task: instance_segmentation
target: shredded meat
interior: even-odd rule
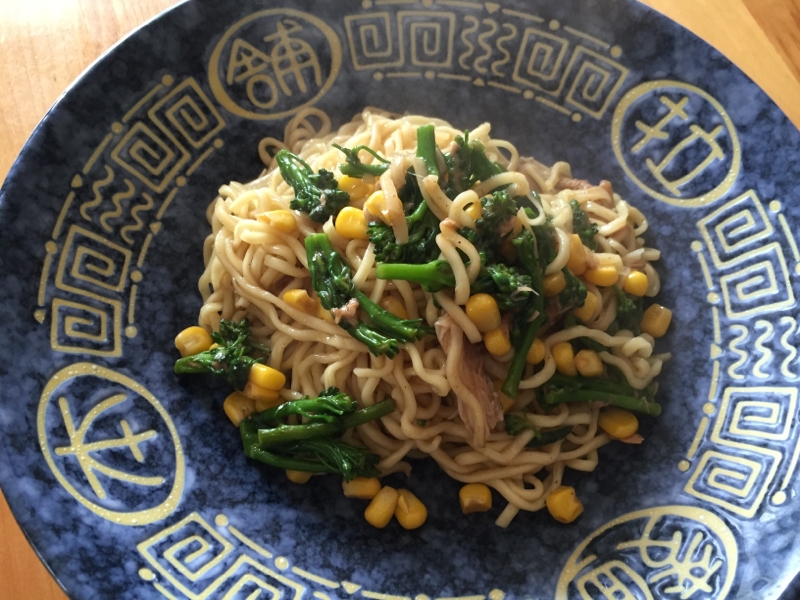
[[[452,231],[457,231],[459,225],[454,221],[448,218],[446,218],[440,222],[440,231],[444,232],[444,231],[448,229]]]
[[[602,180],[599,185],[599,187],[603,189],[609,193],[609,195],[613,197],[613,188],[611,182],[607,180]]]
[[[504,222],[499,225],[497,233],[501,239],[507,234],[512,231],[515,225],[517,220],[517,216],[512,216]]]
[[[567,189],[578,191],[584,191],[589,189],[594,186],[584,179],[568,178],[563,177],[555,184],[555,190],[559,191]]]
[[[624,443],[639,445],[645,440],[640,434],[637,433],[633,435],[626,438],[621,438],[618,440]]]
[[[456,358],[458,369],[458,381],[451,384],[456,395],[459,414],[476,447],[484,444],[476,444],[476,419],[469,404],[464,398],[464,394],[471,394],[476,398],[484,414],[485,422],[485,436],[478,436],[485,440],[489,433],[503,417],[503,409],[500,401],[483,369],[484,350],[481,345],[470,343],[462,336],[461,355]],[[448,314],[435,321],[435,328],[438,340],[449,361],[453,334],[463,336],[461,329]]]
[[[343,307],[331,309],[331,311],[337,324],[341,322],[343,318],[353,325],[357,325],[357,311],[359,307],[359,302],[352,297]]]

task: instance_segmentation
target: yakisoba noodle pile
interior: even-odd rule
[[[520,510],[536,511],[544,507],[549,493],[561,486],[565,468],[591,472],[598,464],[598,449],[613,439],[597,425],[602,403],[565,403],[546,411],[536,404],[536,390],[557,372],[553,349],[560,343],[587,337],[605,347],[598,356],[638,390],[650,385],[668,356],[655,354],[653,336],[621,330],[613,336],[605,332],[616,319],[617,301],[614,289],[582,281],[598,306],[582,325],[564,328],[556,321],[538,332],[546,350],[543,363],[526,366],[511,412],[524,415],[539,431],[570,425],[573,431],[563,440],[538,448],[526,447],[536,434],[533,428],[513,437],[504,432],[502,414],[497,414],[499,394],[485,401],[475,397],[475,376],[490,382],[503,381],[513,352],[498,358],[482,350],[482,335],[463,310],[480,262],[478,250],[457,229],[476,226],[463,197],[452,199],[420,177],[420,189],[430,209],[443,223],[436,241],[457,280],[454,289],[429,293],[410,281],[376,279],[374,249],[369,240],[345,238],[337,233],[332,218],[320,226],[296,210],[297,231],[287,234],[278,229],[262,214],[289,207],[295,193],[272,163],[275,151],[284,148],[297,154],[316,171],[323,168],[337,173],[344,156],[332,143],[348,148],[365,144],[392,162],[387,172],[370,183],[378,188],[400,188],[415,160],[417,127],[433,122],[437,147],[446,152],[457,136],[465,134],[443,121],[419,116],[398,117],[369,108],[334,133],[325,113],[308,108],[288,123],[283,140],[265,138],[258,147],[267,170],[254,182],[225,184],[206,212],[213,231],[204,245],[205,271],[199,283],[204,302],[198,321],[205,329],[218,330],[220,321],[249,319],[255,339],[271,348],[268,365],[289,375],[283,398],[316,397],[320,390],[335,385],[365,407],[390,397],[397,409],[393,414],[365,424],[346,434],[348,441],[364,444],[379,457],[380,474],[411,471],[409,459],[431,456],[450,477],[464,483],[483,483],[498,491],[509,503],[496,522],[505,527]],[[515,196],[527,196],[536,212],[518,212],[519,225],[529,229],[551,217],[558,241],[555,259],[546,267],[546,275],[560,272],[569,262],[573,216],[569,201],[576,200],[598,229],[596,253],[586,249],[588,266],[616,266],[621,282],[634,270],[646,274],[646,297],[658,294],[660,280],[651,263],[659,259],[660,251],[646,247],[642,236],[649,226],[643,214],[614,193],[608,181],[595,186],[572,178],[569,164],[559,162],[550,168],[520,155],[512,143],[491,138],[488,122],[468,132],[469,139],[482,141],[488,157],[508,171],[476,186],[478,198],[503,185]],[[324,313],[310,314],[282,300],[286,291],[303,288],[314,298],[303,238],[322,231],[349,263],[355,285],[378,304],[391,296],[402,304],[410,319],[421,318],[439,333],[401,346],[397,357],[374,356]],[[465,348],[480,350],[483,375],[468,360]],[[351,205],[362,208],[366,198],[352,198]],[[360,154],[364,163],[374,160],[364,152]]]

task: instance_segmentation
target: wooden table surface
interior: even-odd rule
[[[57,98],[82,71],[104,51],[136,27],[161,11],[175,4],[175,0],[138,0],[134,2],[119,0],[22,0],[0,2],[0,81],[4,82],[4,91],[0,98],[0,180],[4,178],[32,130]],[[649,5],[668,15],[719,49],[764,89],[796,125],[800,124],[800,0],[643,0]],[[61,600],[66,597],[33,552],[12,517],[4,498],[0,494],[0,594],[5,598],[34,600],[41,599]]]

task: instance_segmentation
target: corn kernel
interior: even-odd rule
[[[544,277],[543,284],[544,295],[547,297],[551,297],[559,294],[566,288],[566,279],[562,271],[557,272]]]
[[[598,353],[596,351],[587,349],[582,349],[575,355],[574,362],[577,370],[583,377],[597,377],[603,374],[603,364]]]
[[[588,291],[583,305],[580,307],[575,309],[570,313],[585,323],[590,321],[594,315],[598,305],[598,300],[596,295]]]
[[[268,402],[276,402],[280,397],[279,391],[266,388],[252,382],[253,381],[248,381],[244,388],[243,393],[254,400],[264,400]]]
[[[374,185],[367,183],[362,179],[344,175],[338,181],[338,188],[346,192],[351,196],[351,200],[357,200],[369,196],[374,190]]]
[[[398,498],[394,514],[401,526],[405,529],[410,530],[418,528],[424,523],[427,518],[428,512],[425,506],[416,496],[406,489],[400,489],[398,492]]]
[[[624,281],[623,288],[624,291],[635,296],[644,296],[648,288],[648,279],[646,274],[640,271],[633,271],[627,275]]]
[[[255,401],[242,393],[243,392],[236,391],[226,397],[223,404],[223,409],[225,413],[234,425],[238,427],[241,421],[256,412]]]
[[[191,356],[200,352],[203,352],[209,349],[213,343],[211,336],[204,328],[197,326],[193,326],[185,329],[178,334],[175,339],[175,345],[182,357]]]
[[[655,338],[660,338],[665,334],[671,322],[672,316],[672,310],[657,304],[653,304],[645,310],[640,325],[642,331],[649,334]]]
[[[617,439],[624,439],[634,435],[638,430],[639,423],[637,417],[631,412],[615,407],[606,407],[600,411],[598,419],[598,426],[611,437]]]
[[[554,345],[551,350],[558,372],[565,375],[572,376],[578,375],[576,370],[574,352],[572,346],[569,342],[562,342]]]
[[[383,298],[379,303],[380,306],[395,316],[401,319],[409,319],[409,316],[403,303],[394,296],[388,295]]]
[[[584,508],[581,502],[576,496],[574,488],[570,486],[560,486],[551,492],[546,499],[546,505],[551,515],[556,520],[562,523],[571,523],[583,512]]]
[[[313,474],[311,472],[291,470],[287,469],[286,474],[287,478],[291,481],[298,484],[304,484],[308,482],[311,478]]]
[[[533,343],[526,357],[526,362],[529,364],[534,365],[538,364],[544,360],[546,350],[544,342],[539,338],[535,338]]]
[[[512,238],[517,237],[521,232],[523,228],[522,222],[517,218],[516,218],[513,224],[511,235]]]
[[[349,481],[342,481],[342,487],[344,495],[349,498],[372,499],[377,495],[381,488],[381,482],[376,478],[367,478],[359,476]]]
[[[617,283],[619,276],[617,269],[612,266],[602,266],[594,269],[588,269],[584,274],[585,279],[592,284],[599,286],[608,287]]]
[[[483,334],[483,338],[484,344],[489,353],[495,356],[502,356],[508,353],[511,349],[511,345],[508,332],[505,328],[499,327]]]
[[[307,314],[316,315],[319,305],[317,300],[309,296],[308,292],[304,289],[293,289],[285,292],[282,297],[283,301],[287,303],[290,306]]]
[[[367,222],[363,210],[349,206],[343,208],[336,217],[335,224],[335,229],[338,234],[346,238],[365,240],[369,239]]]
[[[296,218],[293,212],[289,210],[281,209],[279,210],[274,210],[258,215],[257,219],[268,223],[273,227],[283,233],[290,234],[297,231],[297,225]]]
[[[380,219],[389,226],[392,223],[388,223],[384,215],[387,209],[386,201],[384,193],[382,190],[377,190],[369,196],[365,203],[364,208],[373,216]]]
[[[575,276],[583,274],[586,270],[586,253],[585,248],[579,235],[575,234],[570,234],[570,251],[567,263],[568,268]]]
[[[478,200],[477,202],[472,202],[464,211],[475,221],[481,218],[482,214],[482,208],[481,204]]]
[[[501,404],[503,409],[503,413],[507,413],[514,405],[515,401],[507,396],[502,390],[503,380],[495,380],[494,385],[494,390]]]
[[[278,370],[263,364],[257,363],[251,367],[248,379],[255,384],[273,390],[279,390],[285,386],[286,378],[284,374]]]
[[[497,329],[501,323],[501,314],[497,302],[491,295],[483,293],[471,295],[465,306],[467,316],[476,326],[481,333],[485,333]]]
[[[381,529],[387,526],[393,515],[398,501],[399,495],[396,489],[389,486],[385,486],[375,495],[364,513],[365,519],[373,526]]]
[[[492,497],[490,488],[484,484],[480,483],[470,483],[462,487],[459,492],[459,498],[461,509],[463,514],[468,514],[476,512],[485,512],[490,510],[492,506]]]
[[[320,304],[317,307],[316,316],[319,318],[329,322],[336,322],[330,310],[326,309]]]

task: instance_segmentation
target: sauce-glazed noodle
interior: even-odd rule
[[[420,194],[441,225],[435,243],[452,270],[453,286],[429,292],[413,281],[376,279],[377,250],[369,240],[344,236],[331,218],[324,225],[311,220],[306,212],[293,211],[295,226],[286,228],[269,216],[273,211],[288,210],[295,193],[274,163],[276,150],[289,149],[316,171],[326,168],[339,178],[344,156],[332,143],[347,148],[366,145],[388,161],[388,168],[378,177],[367,177],[360,183],[366,191],[351,194],[350,206],[364,210],[368,220],[389,222],[400,245],[410,236],[401,198],[407,173],[426,173],[424,161],[417,156],[417,127],[435,124],[435,142],[442,154],[451,151],[462,132],[439,120],[416,116],[397,117],[369,108],[333,133],[324,112],[305,108],[287,125],[283,140],[265,137],[257,148],[267,170],[254,182],[224,184],[206,213],[213,229],[203,248],[206,269],[198,283],[204,303],[199,315],[199,325],[213,332],[222,320],[249,320],[254,338],[272,349],[268,364],[288,375],[282,398],[316,397],[321,390],[335,385],[365,408],[389,397],[397,408],[393,414],[357,427],[345,439],[364,445],[380,458],[381,473],[410,472],[412,458],[430,455],[450,477],[465,483],[481,482],[493,488],[509,502],[496,522],[505,527],[519,510],[540,511],[550,493],[561,486],[565,467],[590,472],[598,463],[598,448],[614,439],[599,426],[602,402],[568,402],[543,407],[541,389],[561,369],[557,350],[565,346],[595,348],[605,375],[619,373],[635,391],[649,388],[668,356],[654,353],[655,337],[618,327],[619,290],[634,272],[644,287],[630,297],[655,296],[661,283],[651,264],[661,253],[643,244],[648,222],[642,213],[619,197],[607,181],[594,186],[573,177],[569,164],[560,162],[550,168],[520,154],[509,141],[492,140],[488,123],[469,131],[468,140],[482,142],[488,158],[506,169],[449,198],[434,175],[417,176]],[[483,342],[488,334],[473,323],[465,307],[481,270],[482,251],[463,234],[475,229],[480,214],[471,210],[501,185],[512,196],[525,197],[533,211],[518,210],[513,235],[552,223],[554,258],[546,266],[545,281],[571,266],[580,241],[573,230],[575,202],[596,227],[595,252],[583,247],[585,265],[575,269],[595,307],[586,302],[581,320],[567,324],[568,311],[553,313],[537,334],[543,345],[543,360],[525,365],[514,404],[497,391],[511,364],[514,352],[487,352]],[[421,318],[432,329],[423,339],[400,345],[397,356],[376,356],[335,322],[328,310],[305,310],[283,299],[290,290],[304,290],[316,302],[304,241],[307,236],[325,231],[334,249],[348,261],[354,285],[380,306],[399,306],[404,318]],[[503,428],[504,412],[521,415],[531,426],[514,437]],[[378,216],[364,206],[371,191],[383,190],[387,212]],[[538,435],[569,426],[568,435],[539,447],[530,444]],[[473,383],[475,376],[494,385],[487,399]],[[614,273],[612,283],[595,280],[588,273],[609,273]],[[363,151],[358,156],[367,165],[379,161]]]

